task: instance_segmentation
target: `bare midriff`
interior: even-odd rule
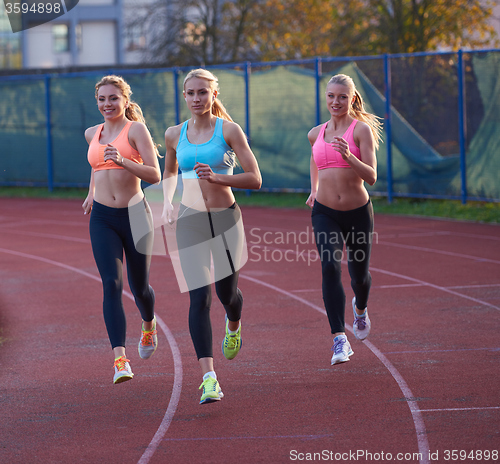
[[[319,183],[316,198],[318,202],[330,208],[341,211],[346,211],[355,209],[365,205],[369,201],[369,196],[363,181],[352,169],[344,168],[328,168],[318,171],[318,179]]]

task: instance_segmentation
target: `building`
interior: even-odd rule
[[[125,15],[124,11],[128,8],[128,15],[133,14],[135,6],[143,4],[147,0],[72,0],[77,5],[65,13],[49,21],[40,24],[41,16],[37,14],[22,14],[22,31],[13,33],[3,2],[0,2],[0,69],[33,68],[37,69],[88,66],[109,66],[140,63],[142,56],[141,49],[145,46],[144,31],[137,27],[127,30],[124,19]],[[69,5],[70,0],[66,0],[64,4]]]

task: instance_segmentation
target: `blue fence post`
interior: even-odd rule
[[[53,192],[53,159],[52,142],[51,125],[52,127],[51,118],[50,88],[50,76],[46,75],[44,80],[45,88],[45,98],[46,120],[46,139],[47,161],[47,183],[49,192]]]
[[[465,99],[465,75],[463,59],[463,52],[460,48],[458,52],[458,64],[457,68],[458,80],[458,98],[459,120],[459,134],[460,156],[461,182],[461,201],[463,205],[467,202],[467,189],[466,144],[466,133],[467,129],[466,122]]]
[[[317,57],[315,60],[315,84],[316,90],[315,88],[316,94],[316,125],[321,125],[321,114],[320,107],[321,103],[320,94],[320,87],[322,72],[322,66],[321,58]]]
[[[387,160],[387,192],[388,204],[392,203],[393,197],[392,159],[392,132],[391,119],[392,121],[391,112],[391,66],[389,54],[385,54],[384,57],[385,90],[385,98],[386,102],[385,107],[385,126],[386,138]]]
[[[249,145],[251,146],[250,123],[250,82],[251,66],[251,62],[246,62],[245,65],[244,79],[245,81],[245,129]],[[251,190],[247,189],[246,191],[246,195],[249,196],[251,195]]]
[[[251,62],[246,62],[245,67],[244,80],[245,78],[245,127],[246,133],[250,144],[250,86]]]
[[[175,68],[173,72],[174,97],[175,115],[175,117],[176,125],[180,124],[180,109],[179,98],[178,81],[178,77],[180,72],[178,68]]]

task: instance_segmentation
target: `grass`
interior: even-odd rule
[[[459,200],[441,200],[396,198],[390,204],[385,197],[372,197],[375,213],[383,214],[408,215],[436,217],[487,223],[500,223],[500,203],[486,202],[469,202],[464,205]],[[254,192],[248,194],[244,191],[236,191],[235,195],[238,203],[243,206],[255,206],[281,208],[290,208],[309,209],[305,204],[308,193],[276,193]],[[64,188],[59,188],[50,193],[47,188],[29,187],[0,187],[0,197],[9,197],[69,199],[79,199],[83,202],[87,194],[88,189]]]

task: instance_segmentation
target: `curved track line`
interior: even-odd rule
[[[403,279],[425,286],[426,286],[463,298],[467,299],[479,304],[487,306],[500,311],[500,307],[479,299],[450,290],[450,288],[439,286],[425,281],[389,271],[371,266],[370,267],[370,271],[376,271],[384,274]],[[279,247],[272,247],[266,245],[266,248],[272,250],[288,251],[294,254],[298,254],[295,250],[291,249],[287,249]],[[347,260],[341,260],[342,264],[347,265]],[[469,257],[464,255],[463,257]]]
[[[429,446],[425,426],[422,415],[414,396],[407,384],[399,372],[381,351],[376,348],[371,342],[365,340],[364,343],[382,363],[389,371],[397,383],[403,394],[409,406],[413,420],[417,436],[418,449],[421,455],[420,464],[428,464]],[[310,302],[287,291],[268,283],[240,273],[240,277],[271,289],[286,296],[296,300],[326,315],[326,311],[322,308]],[[354,332],[349,326],[345,327],[352,333]]]
[[[482,258],[475,256],[441,250],[432,249],[432,248],[410,245],[393,243],[379,240],[376,245],[381,245],[401,248],[418,251],[421,251],[449,256],[462,258],[469,259],[480,262],[486,262],[496,264],[500,264],[500,261],[486,258]]]
[[[172,334],[165,323],[160,319],[158,317],[158,321],[167,338],[173,340],[173,344],[169,342],[174,360],[174,378],[172,396],[163,419],[158,429],[150,443],[138,462],[138,464],[147,464],[160,444],[168,429],[175,414],[180,397],[182,386],[182,379],[183,375],[181,357],[178,347]]]
[[[174,337],[169,328],[160,317],[156,315],[159,324],[166,337],[173,355],[174,365],[174,377],[172,393],[170,399],[167,409],[160,425],[156,433],[138,462],[138,464],[147,464],[153,455],[167,431],[174,416],[179,402],[182,385],[182,376],[183,376],[181,355]],[[0,252],[28,259],[35,260],[72,271],[96,281],[101,282],[100,278],[87,272],[69,265],[45,258],[21,252],[0,248]],[[123,294],[133,301],[134,301],[133,295],[124,289]]]
[[[439,286],[425,281],[400,274],[389,271],[383,269],[372,267],[370,265],[370,270],[376,271],[384,274],[408,280],[417,283],[421,285],[430,287],[459,297],[467,299],[476,303],[490,307],[497,310],[500,310],[500,307],[494,305],[485,301],[456,292],[446,287]],[[343,261],[344,265],[347,263]]]

